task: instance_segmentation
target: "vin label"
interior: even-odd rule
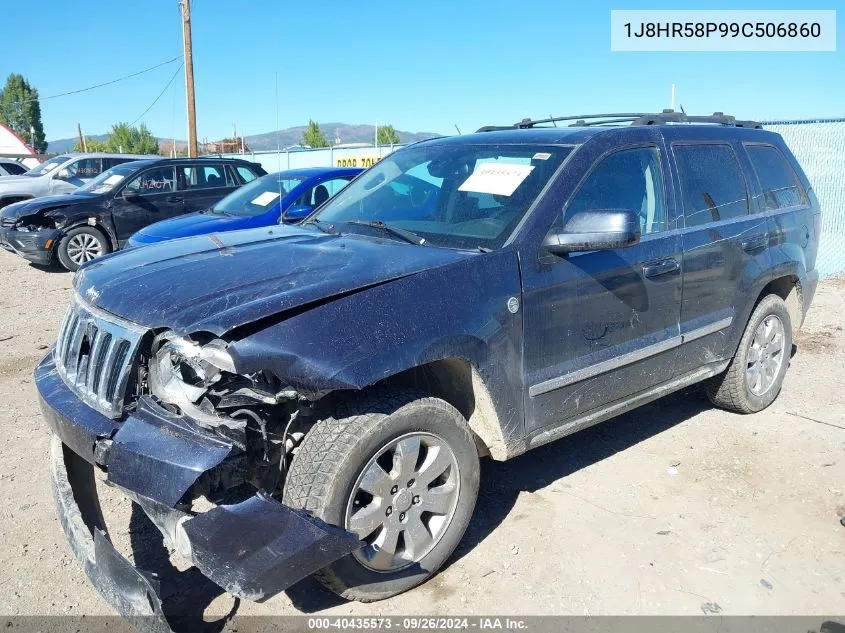
[[[611,10],[611,51],[836,51],[836,10]]]

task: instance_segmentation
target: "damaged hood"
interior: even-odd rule
[[[74,279],[75,290],[87,301],[111,313],[149,328],[170,328],[181,334],[204,331],[220,335],[234,328],[296,308],[383,283],[470,257],[472,253],[404,243],[352,234],[336,235],[321,233],[317,229],[290,226],[275,227],[206,235],[164,242],[107,256],[82,267]]]
[[[41,211],[55,208],[87,203],[99,196],[93,194],[81,193],[72,193],[74,194],[57,195],[41,197],[11,204],[3,208],[0,212],[4,218],[12,218],[19,219],[27,216],[34,215]]]

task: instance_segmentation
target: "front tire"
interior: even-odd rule
[[[387,598],[415,587],[436,573],[456,548],[468,525],[476,502],[479,480],[479,459],[472,432],[463,416],[445,401],[412,391],[376,390],[339,405],[335,416],[319,421],[306,435],[292,461],[284,489],[283,502],[290,507],[306,509],[327,523],[338,525],[358,535],[367,545],[314,574],[320,582],[345,599],[368,602]]]
[[[789,363],[792,347],[792,326],[789,313],[783,300],[778,295],[768,295],[760,301],[750,317],[736,353],[726,371],[708,382],[706,391],[711,402],[718,407],[741,413],[755,413],[769,406],[779,394]]]
[[[110,252],[108,241],[102,233],[96,229],[84,226],[71,229],[61,240],[57,248],[58,257],[60,262],[67,270],[74,272],[83,264],[102,256]]]

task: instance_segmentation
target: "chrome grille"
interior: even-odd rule
[[[58,373],[71,390],[87,404],[110,418],[116,418],[121,415],[125,394],[140,340],[146,331],[141,327],[104,312],[87,304],[77,297],[70,305],[62,323],[54,351],[54,358]]]
[[[14,226],[18,218],[8,217],[0,217],[0,227],[7,228]]]

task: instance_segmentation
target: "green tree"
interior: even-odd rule
[[[138,127],[131,126],[127,123],[118,123],[113,125],[105,144],[106,151],[136,154],[160,154],[160,148],[157,140],[143,123]]]
[[[30,145],[38,153],[44,153],[48,149],[42,124],[39,98],[37,89],[32,88],[26,79],[20,74],[10,74],[4,87],[0,92],[0,120],[10,128]]]
[[[389,125],[382,126],[378,128],[377,137],[377,145],[393,145],[398,144],[401,142],[398,134],[392,125],[388,124]]]
[[[91,137],[86,137],[85,141],[87,150],[89,152],[109,152],[107,142],[102,140]],[[72,151],[77,152],[82,152],[83,148],[77,139]]]
[[[317,123],[310,119],[307,128],[303,131],[301,141],[302,145],[314,148],[318,148],[329,147],[329,142]]]

